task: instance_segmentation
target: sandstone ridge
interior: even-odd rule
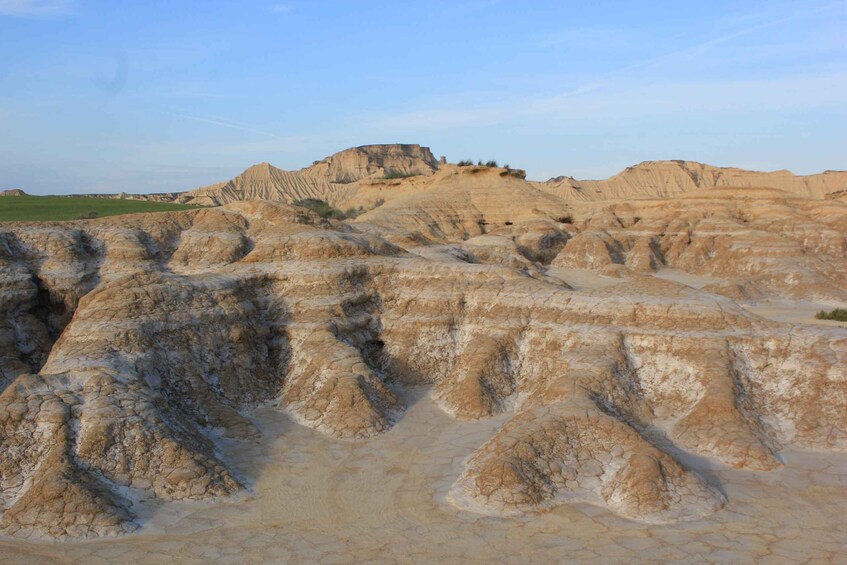
[[[749,188],[774,188],[796,195],[813,198],[826,198],[835,193],[847,189],[847,171],[828,171],[818,174],[803,176],[795,175],[789,171],[761,172],[728,167],[718,167],[690,161],[647,161],[627,168],[613,177],[603,180],[577,180],[570,177],[557,177],[543,183],[533,183],[538,187],[568,200],[602,200],[629,199],[643,197],[668,197],[698,190],[722,187]]]

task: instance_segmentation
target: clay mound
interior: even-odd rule
[[[792,272],[818,264],[811,276],[843,281],[844,206],[836,201],[789,200],[767,191],[743,201],[698,195],[667,201],[566,205],[505,168],[443,167],[435,175],[400,181],[409,190],[352,223],[322,220],[305,209],[277,202],[236,202],[217,208],[53,224],[4,224],[0,237],[0,453],[0,523],[7,533],[37,537],[112,535],[135,528],[140,502],[226,497],[244,488],[214,441],[250,441],[261,433],[251,418],[256,406],[273,405],[297,422],[339,440],[359,440],[386,432],[404,418],[398,387],[424,384],[442,411],[462,421],[501,417],[507,422],[469,458],[454,491],[454,500],[477,512],[512,514],[540,510],[576,500],[601,505],[631,519],[658,522],[695,518],[720,509],[724,498],[673,454],[685,452],[733,467],[764,471],[780,466],[778,451],[788,445],[830,450],[847,450],[847,339],[840,329],[786,325],[759,318],[727,298],[650,276],[655,263],[765,277],[768,263]],[[555,265],[579,259],[596,252],[621,278],[610,284],[577,290],[555,278]]]
[[[0,524],[8,533],[21,537],[39,536],[43,532],[55,538],[89,538],[130,533],[138,528],[127,509],[127,503],[92,476],[74,464],[67,456],[52,454],[42,462],[39,470],[32,476],[32,485],[3,515]]]
[[[670,197],[698,190],[725,187],[751,188],[764,187],[782,190],[795,195],[812,198],[827,198],[829,194],[844,190],[847,185],[847,171],[826,171],[819,174],[804,176],[795,175],[789,171],[762,172],[733,168],[719,167],[688,161],[647,161],[627,168],[613,177],[603,180],[577,180],[570,177],[557,177],[543,183],[533,183],[537,187],[567,200],[584,201],[626,199],[649,197]]]
[[[228,181],[194,190],[180,195],[178,202],[203,205],[220,205],[236,201],[253,200],[270,200],[284,202],[290,202],[307,198],[314,198],[332,202],[338,199],[337,193],[338,189],[334,187],[325,179],[315,176],[306,175],[297,171],[285,171],[272,166],[266,162],[248,168],[240,175]]]
[[[569,208],[557,199],[534,188],[524,180],[522,172],[498,168],[445,166],[432,177],[412,183],[414,190],[407,190],[405,186],[398,187],[393,198],[381,206],[357,218],[356,223],[372,224],[427,241],[455,241],[489,233],[504,227],[536,221],[548,221],[552,224],[569,217]]]
[[[588,403],[569,403],[523,413],[512,420],[471,457],[451,493],[451,500],[466,509],[501,515],[512,515],[541,510],[563,502],[582,502],[605,506],[628,518],[657,523],[701,518],[718,510],[726,503],[723,494],[708,485],[697,475],[687,471],[674,459],[651,445],[625,424],[601,412]]]

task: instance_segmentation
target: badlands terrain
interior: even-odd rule
[[[644,162],[602,182],[565,177],[530,183],[521,169],[448,164],[417,144],[350,148],[296,172],[256,164],[234,179],[185,193],[122,197],[202,205],[206,208],[75,221],[0,224],[0,554],[16,561],[157,562],[172,560],[422,561],[840,561],[847,536],[847,324],[813,319],[816,310],[847,306],[847,172],[799,177],[787,172],[760,173],[680,161]],[[298,203],[309,197],[362,213],[344,220],[323,218]]]

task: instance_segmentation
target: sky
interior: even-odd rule
[[[450,159],[494,159],[527,170],[529,178],[541,180],[560,175],[602,179],[643,160],[682,159],[761,170],[787,169],[803,175],[847,166],[847,1],[565,1],[469,0],[410,2],[369,0],[191,1],[0,0],[0,188],[21,188],[33,194],[183,191],[233,177],[251,164],[266,161],[284,169],[298,169],[346,147],[375,143],[419,143]]]

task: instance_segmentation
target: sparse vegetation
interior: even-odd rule
[[[493,168],[497,168],[498,164],[496,160],[492,160],[486,161],[479,160],[476,166]],[[463,160],[458,162],[458,166],[462,167],[469,166],[474,166],[474,162],[471,160]]]
[[[819,311],[815,316],[816,319],[825,320],[831,320],[843,322],[847,322],[847,309],[841,308],[836,308],[828,312],[824,310]]]
[[[347,210],[343,211],[322,200],[313,198],[308,198],[293,202],[292,205],[303,207],[309,209],[322,218],[342,220],[349,219],[353,219],[384,204],[384,199],[377,199],[370,208],[365,208],[364,206],[350,207]]]
[[[344,215],[345,219],[354,219],[366,211],[362,205],[358,207],[351,207],[344,211]]]
[[[413,177],[420,175],[417,173],[408,172],[393,170],[386,170],[384,174],[384,179],[401,179]]]
[[[293,202],[293,205],[307,208],[322,218],[329,218],[342,220],[346,218],[345,213],[323,200],[312,198],[298,200]]]
[[[127,214],[183,210],[198,208],[199,206],[173,203],[103,198],[62,196],[27,196],[5,197],[0,206],[0,221],[61,221],[85,219]]]

